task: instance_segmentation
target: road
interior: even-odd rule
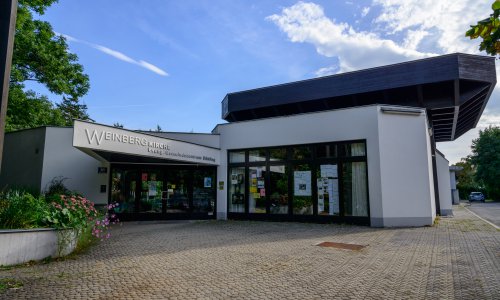
[[[498,226],[500,226],[500,202],[488,202],[486,203],[474,202],[469,206],[465,206],[469,209],[483,218],[493,223]]]

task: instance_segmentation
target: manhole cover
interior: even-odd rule
[[[329,247],[341,249],[352,250],[360,250],[366,247],[365,245],[350,244],[346,243],[327,242],[323,242],[318,244],[317,245],[317,246],[324,247]]]

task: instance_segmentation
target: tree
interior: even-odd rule
[[[473,186],[477,185],[474,179],[475,173],[475,169],[471,162],[469,157],[465,157],[467,158],[462,158],[460,162],[459,162],[454,165],[463,168],[457,174],[457,182],[459,185],[466,186]]]
[[[86,110],[86,106],[78,103],[78,99],[87,93],[89,89],[89,77],[83,73],[83,68],[78,62],[77,56],[69,52],[65,38],[54,33],[51,25],[47,22],[34,19],[34,14],[43,15],[46,9],[58,0],[19,0],[18,4],[10,85],[9,100],[7,112],[7,126],[8,130],[45,125],[72,125],[72,118],[89,119]],[[36,81],[45,86],[50,92],[63,97],[63,101],[55,107],[46,96],[42,96],[30,91],[26,91],[24,81]],[[26,111],[30,114],[32,120],[26,120]]]
[[[479,137],[472,142],[472,154],[470,158],[471,163],[476,167],[475,181],[483,185],[486,189],[489,198],[500,199],[500,127],[495,127],[491,126],[479,132]]]
[[[115,122],[113,125],[113,127],[118,128],[124,128],[124,125],[118,122]]]
[[[475,178],[476,170],[476,166],[472,164],[470,156],[463,158],[459,162],[454,165],[463,168],[456,173],[457,185],[458,191],[459,189],[460,199],[468,199],[469,194],[472,192],[482,192],[486,194],[486,191],[482,185],[476,182]]]
[[[72,125],[73,119],[88,120],[94,121],[88,116],[86,111],[88,107],[84,104],[79,104],[78,99],[63,97],[63,101],[61,103],[57,104],[57,108],[61,111],[64,121],[66,125]]]
[[[499,18],[500,14],[500,0],[496,0],[492,5],[493,12],[490,17],[480,21],[475,25],[471,25],[471,28],[467,31],[465,35],[473,39],[480,37],[482,41],[479,48],[481,51],[485,50],[489,54],[494,56],[500,53],[500,29],[500,22]]]
[[[25,92],[21,89],[17,87],[13,88],[11,87],[9,94],[8,112],[6,120],[6,132],[10,131],[36,127],[42,125],[64,125],[65,123],[61,110],[55,108],[53,104],[44,96],[37,95],[32,91]]]

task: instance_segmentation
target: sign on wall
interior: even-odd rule
[[[220,161],[220,150],[218,149],[175,140],[155,136],[123,129],[83,121],[75,120],[74,124],[73,141],[73,146],[79,148],[134,155],[186,162],[213,165],[219,165]]]

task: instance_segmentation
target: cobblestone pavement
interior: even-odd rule
[[[392,229],[380,229],[357,226],[236,221],[210,221],[134,224],[129,223],[115,230],[112,238],[76,258],[0,271],[0,277],[17,278],[25,284],[22,288],[7,291],[0,295],[4,299],[268,299],[500,299],[500,232],[473,216],[462,207],[455,207],[455,218],[442,218],[435,227]],[[358,251],[319,247],[315,245],[323,241],[360,244],[368,247]]]

